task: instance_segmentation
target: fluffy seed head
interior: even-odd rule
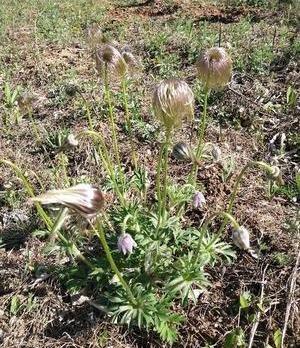
[[[129,51],[130,50],[126,48],[121,51],[122,56],[128,67],[128,70],[132,71],[130,72],[135,72],[137,69],[138,71],[141,66],[141,65],[137,58]]]
[[[250,239],[248,230],[245,227],[241,226],[238,228],[233,230],[232,237],[233,243],[239,248],[243,250],[248,250],[250,247]]]
[[[197,191],[194,196],[193,199],[193,207],[196,209],[200,208],[200,209],[206,204],[206,200],[202,192]]]
[[[232,73],[232,62],[230,57],[226,52],[224,48],[215,47],[209,49],[204,52],[198,61],[196,65],[199,79],[201,80],[204,85],[206,89],[219,89],[223,87],[230,81]]]
[[[128,252],[129,254],[133,252],[133,248],[137,247],[137,245],[136,243],[130,234],[126,233],[124,234],[122,234],[118,239],[118,250],[124,254],[125,256]]]
[[[100,211],[104,205],[104,199],[103,195],[100,190],[96,188],[89,184],[80,184],[66,189],[58,190],[51,190],[39,196],[35,197],[30,200],[37,201],[43,204],[59,204],[74,210],[84,217],[89,219],[95,217]]]
[[[190,146],[183,142],[178,142],[180,143],[175,144],[172,151],[172,155],[178,160],[183,161],[188,161],[192,160],[192,151],[190,147]]]
[[[155,115],[164,125],[166,129],[170,131],[172,129],[181,125],[183,118],[192,119],[194,114],[194,96],[192,91],[186,82],[178,79],[169,79],[163,81],[158,84],[154,92],[152,103]]]
[[[110,73],[116,76],[121,77],[122,77],[127,73],[128,67],[124,59],[119,51],[114,47],[108,44],[105,44],[96,51],[96,67],[99,73],[103,76],[106,67]]]

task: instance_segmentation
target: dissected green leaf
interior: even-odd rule
[[[282,333],[280,329],[278,329],[274,332],[273,337],[273,338],[275,345],[276,348],[281,348],[282,337]]]

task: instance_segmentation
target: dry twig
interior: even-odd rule
[[[282,332],[281,347],[284,347],[284,340],[286,333],[289,318],[292,304],[294,295],[296,289],[297,279],[298,269],[300,261],[300,257],[299,242],[297,245],[298,254],[293,272],[291,276],[290,284],[290,288],[289,292],[287,305],[286,309],[284,326]]]
[[[268,264],[264,269],[261,284],[261,290],[259,303],[260,307],[256,317],[256,319],[252,327],[250,336],[248,348],[250,348],[252,347],[255,335],[256,332],[258,327],[261,315],[261,310],[260,308],[262,307],[264,296],[265,277],[265,274],[268,267]]]

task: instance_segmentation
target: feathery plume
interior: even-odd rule
[[[114,47],[108,44],[105,44],[96,51],[96,67],[99,73],[103,76],[104,74],[105,69],[107,68],[110,73],[118,77],[122,77],[127,73],[128,69],[128,67],[124,59],[119,51]]]
[[[201,80],[204,85],[206,89],[219,89],[223,87],[230,81],[232,73],[232,63],[231,59],[224,49],[225,48],[215,47],[209,49],[205,51],[196,64],[199,79]]]
[[[194,96],[192,91],[186,82],[178,79],[172,79],[164,80],[158,84],[154,92],[152,103],[155,115],[164,125],[168,131],[172,130],[172,129],[181,125],[184,118],[192,119],[194,114]]]
[[[100,211],[104,205],[104,199],[103,195],[100,190],[96,188],[89,184],[79,184],[69,188],[58,190],[51,190],[45,193],[35,197],[30,200],[33,201],[37,201],[43,204],[59,204],[69,208],[76,211],[81,215],[88,219],[95,217]]]

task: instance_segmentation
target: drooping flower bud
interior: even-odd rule
[[[133,252],[133,248],[137,247],[137,245],[136,243],[130,234],[126,233],[124,234],[122,234],[118,239],[118,250],[124,254],[125,256],[128,252],[129,254]]]
[[[192,119],[194,114],[194,96],[192,91],[186,82],[178,79],[172,79],[164,80],[158,84],[156,88],[153,95],[152,104],[155,115],[163,124],[168,131],[171,131],[173,128],[178,127],[182,124],[183,118]]]
[[[200,208],[201,210],[206,203],[206,200],[202,192],[197,191],[194,196],[193,199],[193,206],[195,209],[199,209]]]
[[[223,87],[230,81],[232,73],[232,63],[231,59],[224,49],[225,48],[216,47],[208,49],[204,52],[198,61],[196,66],[198,72],[198,76],[201,81],[206,89],[219,89]]]
[[[214,160],[217,162],[221,159],[221,151],[219,147],[215,145],[213,145],[211,150],[211,154]]]
[[[84,217],[88,219],[95,217],[100,211],[104,205],[104,199],[103,195],[100,190],[96,188],[89,184],[79,184],[77,185],[66,189],[58,190],[51,190],[45,193],[31,199],[33,201],[37,201],[43,204],[59,204],[74,210]]]
[[[279,185],[283,185],[284,183],[284,181],[283,181],[280,169],[277,166],[273,165],[270,166],[269,164],[260,161],[255,163],[265,170],[272,180],[275,180]]]
[[[248,250],[250,247],[250,239],[248,230],[245,227],[241,226],[238,228],[233,230],[232,237],[233,243],[239,248],[243,250]]]
[[[128,69],[128,67],[124,59],[118,50],[114,47],[110,45],[106,44],[105,44],[97,50],[96,55],[96,67],[98,71],[101,75],[105,75],[104,74],[106,67],[110,73],[118,77],[122,77],[127,73]]]
[[[180,143],[175,144],[172,151],[172,154],[175,159],[182,161],[189,161],[193,159],[191,147],[187,144],[183,142],[178,142]]]
[[[250,247],[250,239],[248,230],[244,227],[242,226],[237,227],[239,228],[234,229],[232,235],[233,243],[239,248],[248,252],[252,257],[256,259],[259,257],[258,253],[254,249]]]
[[[79,143],[75,136],[71,133],[72,134],[69,134],[66,140],[68,146],[70,147],[74,147],[78,146]]]

